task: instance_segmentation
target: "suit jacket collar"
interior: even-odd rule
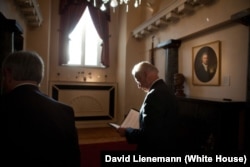
[[[20,86],[27,85],[32,85],[37,87],[37,85],[32,83],[24,83],[16,85],[14,89]]]
[[[164,82],[163,79],[158,79],[154,81],[150,89],[150,90],[154,88],[158,83],[163,83]]]
[[[11,92],[10,90],[10,93],[13,92],[20,90],[37,90],[35,91],[39,90],[38,86],[33,84],[19,84],[21,85],[17,85]]]

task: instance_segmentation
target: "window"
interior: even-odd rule
[[[98,34],[96,29],[93,23],[88,7],[87,6],[84,12],[79,21],[74,29],[69,35],[69,49],[68,47],[69,55],[69,60],[66,65],[78,65],[94,67],[104,67],[101,63],[101,59],[102,47],[103,42],[99,35]]]
[[[109,61],[109,25],[110,17],[109,12],[103,12],[99,9],[95,7],[87,1],[77,0],[72,1],[66,0],[60,0],[60,11],[59,9],[60,17],[59,43],[58,61],[59,65],[75,65],[82,66],[101,67],[108,68],[110,64]]]

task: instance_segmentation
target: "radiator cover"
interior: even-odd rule
[[[77,126],[82,128],[86,126],[87,127],[100,127],[107,126],[107,123],[110,122],[116,121],[116,83],[81,83],[73,82],[75,83],[69,82],[52,82],[50,88],[51,86],[50,94],[53,99],[71,106],[74,110],[75,118]]]

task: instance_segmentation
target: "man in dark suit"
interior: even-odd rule
[[[44,72],[44,64],[42,59],[36,52],[22,51],[18,51],[7,56],[3,63],[3,74],[4,94],[2,98],[1,105],[2,118],[6,124],[7,134],[2,137],[6,140],[5,147],[5,156],[7,156],[8,162],[5,166],[45,167],[80,167],[80,152],[77,131],[75,126],[73,109],[71,107],[61,103],[43,94],[39,89],[39,85],[42,80]]]
[[[169,89],[163,80],[159,78],[158,73],[158,69],[154,66],[148,62],[144,61],[135,65],[132,71],[135,81],[140,89],[141,89],[147,93],[143,103],[141,107],[140,112],[139,129],[135,129],[128,127],[117,129],[121,136],[125,136],[128,142],[137,144],[137,151],[168,151],[175,150],[176,146],[176,142],[175,137],[176,137],[177,111],[176,106],[177,106],[174,94]]]

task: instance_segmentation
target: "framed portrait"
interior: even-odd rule
[[[194,85],[215,86],[220,85],[220,48],[221,42],[219,41],[216,41],[196,46],[192,48],[192,64],[193,62],[192,69],[192,81],[193,85]]]

